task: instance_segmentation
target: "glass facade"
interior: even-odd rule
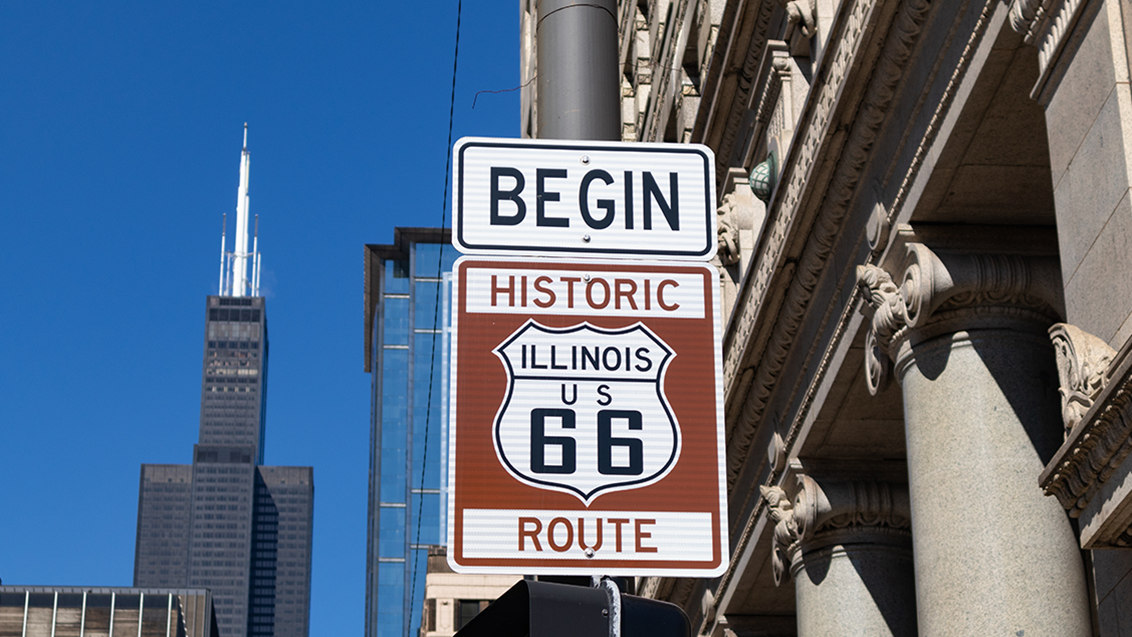
[[[374,307],[371,334],[370,369],[372,377],[371,455],[366,620],[366,637],[416,635],[420,626],[428,548],[445,542],[443,482],[447,472],[442,459],[446,427],[447,371],[447,277],[458,254],[448,243],[448,235],[440,231],[398,231],[398,246],[375,246],[376,271],[368,285]]]

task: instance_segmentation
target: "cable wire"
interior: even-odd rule
[[[425,481],[428,456],[428,445],[434,381],[437,332],[442,284],[442,280],[437,282],[434,303],[428,389],[426,402],[424,436],[420,482],[420,492],[418,496],[417,526],[415,535],[414,546],[419,547],[421,531]],[[453,129],[460,30],[462,7],[462,0],[457,0],[457,14],[448,128],[444,185],[442,193],[442,211],[440,227],[447,228],[447,205]],[[418,566],[419,562],[415,553],[412,553],[413,568],[409,600],[415,606],[415,596]],[[441,279],[445,245],[442,240],[438,251],[437,274]],[[411,618],[416,609],[412,607],[409,609],[410,629],[407,637],[414,637],[411,632]],[[423,607],[421,620],[423,622]],[[415,548],[410,551],[420,550]]]

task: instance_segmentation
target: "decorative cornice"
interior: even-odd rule
[[[1024,36],[1029,40],[1031,31],[1040,15],[1044,14],[1043,0],[1012,0],[1010,8],[1010,22],[1013,29]],[[1050,0],[1045,0],[1045,4],[1051,4]]]
[[[1106,373],[1116,353],[1105,341],[1074,326],[1066,323],[1057,323],[1048,329],[1055,351],[1060,384],[1059,391],[1062,402],[1062,415],[1067,436],[1093,404],[1097,396],[1107,383]]]
[[[1103,377],[1097,380],[1103,387],[1093,396],[1094,400],[1068,434],[1066,440],[1042,473],[1039,482],[1046,494],[1056,496],[1071,517],[1079,517],[1108,479],[1132,451],[1132,340],[1113,359],[1105,370],[1098,369],[1105,357],[1094,352],[1088,371],[1082,367],[1083,376],[1095,379],[1096,374],[1103,371]],[[1103,352],[1094,342],[1085,348],[1096,347]],[[1061,363],[1059,352],[1059,376]]]
[[[676,48],[686,19],[689,4],[688,0],[679,0],[671,15],[670,23],[663,25],[663,32],[659,33],[657,39],[653,44],[654,48],[651,58],[654,62],[654,68],[661,72],[654,73],[653,96],[654,103],[660,105],[666,103],[667,109],[662,106],[653,107],[651,117],[647,117],[645,129],[640,131],[640,141],[662,141],[661,137],[664,132],[660,127],[667,122],[668,109],[676,109],[679,96],[675,91],[670,94],[669,87],[673,73],[665,70],[677,68],[681,65],[676,63]],[[662,122],[662,114],[666,115]]]
[[[1070,40],[1069,36],[1076,24],[1086,3],[1085,0],[1012,0],[1009,17],[1011,26],[1015,31],[1023,35],[1025,43],[1035,46],[1039,52],[1039,78],[1034,91],[1034,95],[1039,94],[1051,74],[1052,67],[1060,52]]]
[[[873,265],[857,266],[858,284],[868,305],[873,308],[870,331],[866,337],[865,368],[869,390],[874,396],[886,386],[893,363],[899,358],[902,345],[916,332],[946,321],[948,329],[961,329],[983,322],[999,322],[1008,317],[1048,324],[1057,319],[1056,298],[1060,294],[1058,265],[1053,257],[935,252],[922,243],[909,243],[906,247],[905,263],[899,288],[885,270]],[[994,308],[1008,310],[995,312]]]
[[[895,198],[886,210],[885,226],[890,227],[903,209],[914,182],[926,160],[954,99],[978,50],[977,43],[984,37],[997,5],[986,2],[973,29],[965,37],[966,44],[958,61],[950,70],[942,97],[935,103],[925,132],[914,128],[914,124],[920,112],[927,107],[928,91],[923,91],[911,114],[906,117],[905,129],[898,145],[901,149],[910,141],[918,141],[911,165],[900,179]],[[836,353],[838,345],[849,331],[849,326],[854,319],[858,290],[854,287],[854,292],[840,313],[833,338],[817,366],[817,371],[805,395],[802,408],[797,411],[789,430],[787,446],[793,444]],[[729,400],[747,395],[754,382],[756,366],[735,366],[726,378]],[[740,555],[753,540],[766,503],[759,499],[752,514],[748,517],[736,539],[734,553]],[[718,584],[718,591],[731,590],[736,586],[736,562],[732,561]],[[947,56],[939,56],[920,85],[931,86],[943,69]],[[727,404],[727,421],[731,421],[744,404],[736,400]],[[953,27],[941,48],[947,51],[958,32]],[[972,0],[964,0],[954,11],[955,15],[964,15]],[[781,470],[774,469],[763,484],[771,484],[781,474]],[[697,118],[697,130],[702,130],[699,123],[707,120],[706,109],[702,108]],[[722,56],[725,47],[716,46],[712,56]],[[744,302],[751,304],[761,302],[761,298],[747,297]],[[892,168],[879,185],[888,184]],[[708,67],[718,75],[719,64]]]
[[[820,485],[810,475],[797,475],[797,494],[792,502],[784,489],[777,486],[760,486],[761,497],[765,500],[767,516],[774,523],[772,557],[772,566],[776,585],[781,585],[787,575],[804,557],[807,545],[817,544],[825,536],[847,530],[870,529],[885,529],[891,531],[903,531],[910,528],[910,507],[907,486],[879,482],[824,482]]]
[[[733,92],[719,133],[713,133],[708,141],[715,152],[716,162],[717,184],[726,174],[740,128],[751,106],[751,93],[755,88],[760,63],[767,50],[771,21],[777,4],[768,0],[764,0],[758,5],[754,28],[740,68],[727,70],[735,75]]]
[[[814,186],[808,179],[811,167],[824,146],[820,141],[826,134],[841,83],[850,80],[848,70],[863,40],[872,1],[862,0],[848,9],[841,37],[830,36],[836,47],[823,55],[823,73],[807,101],[806,114],[784,163],[785,169],[764,232],[759,259],[746,279],[725,352],[724,373],[729,384],[741,376],[740,364],[748,360],[758,360],[755,377],[729,433],[728,464],[729,484],[733,484],[745,463],[758,424],[762,419],[773,388],[777,383],[827,261],[842,230],[843,221],[879,129],[885,118],[931,3],[927,0],[906,0],[897,11],[849,133],[795,273],[786,279],[790,281],[780,313],[772,320],[772,331],[763,352],[755,352],[760,344],[749,344],[759,311],[768,309],[764,302],[772,283],[789,267],[779,261],[800,209],[803,194]]]

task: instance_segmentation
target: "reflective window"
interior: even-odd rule
[[[407,293],[409,288],[408,265],[407,261],[384,260],[384,293]]]
[[[409,317],[408,313],[409,303],[409,298],[395,298],[385,297],[383,306],[384,344],[408,345],[408,333]]]
[[[451,262],[452,256],[457,253],[452,246],[447,244],[427,243],[416,243],[415,248],[415,277],[424,277],[439,278],[438,272],[445,269],[445,265]],[[442,269],[438,270],[438,257],[444,260],[439,263]]]
[[[439,521],[440,510],[439,505],[440,494],[432,493],[419,494],[415,492],[412,496],[410,511],[413,535],[410,539],[410,544],[438,544],[442,543]],[[418,509],[423,523],[420,529],[418,541],[417,529]]]
[[[403,443],[398,447],[384,447],[381,451],[381,481],[379,498],[381,502],[396,503],[401,503],[405,501],[406,493],[405,466],[405,451]]]
[[[416,281],[414,288],[414,305],[415,311],[414,328],[439,329],[443,326],[443,320],[436,311],[438,304],[439,297],[437,296],[440,284],[435,281]]]
[[[404,532],[405,520],[405,509],[401,507],[382,507],[380,511],[379,526],[379,557],[403,557],[405,550],[405,536]]]

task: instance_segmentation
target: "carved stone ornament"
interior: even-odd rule
[[[760,486],[760,491],[767,504],[767,515],[775,524],[773,535],[772,564],[775,583],[779,586],[802,557],[804,545],[831,533],[851,528],[880,528],[903,531],[910,528],[910,503],[906,486],[877,482],[824,482],[820,485],[809,475],[798,475],[797,480],[797,494],[792,504],[785,490],[777,486]]]
[[[858,265],[857,280],[865,301],[874,311],[866,339],[866,377],[870,392],[875,395],[887,385],[893,366],[910,336],[931,326],[941,327],[941,331],[964,329],[982,321],[1000,322],[1009,318],[1051,323],[1059,316],[1054,307],[1059,294],[1059,273],[1055,258],[963,253],[937,253],[923,244],[910,242],[906,247],[905,263],[899,287],[885,270],[873,265]]]
[[[785,578],[794,553],[797,549],[796,542],[798,538],[797,528],[794,518],[793,506],[785,490],[780,487],[760,485],[761,498],[767,502],[767,516],[774,524],[772,552],[772,565],[775,584],[780,585]]]
[[[1054,346],[1059,377],[1063,419],[1066,437],[1087,412],[1107,382],[1106,374],[1117,352],[1103,340],[1069,324],[1057,323],[1048,330]]]
[[[1023,36],[1025,42],[1038,48],[1039,78],[1035,87],[1035,96],[1046,83],[1051,73],[1051,66],[1058,57],[1058,53],[1072,37],[1070,32],[1078,22],[1088,3],[1084,0],[1011,0],[1010,5],[1009,19],[1011,27]]]
[[[803,36],[808,38],[813,37],[816,31],[815,8],[812,0],[778,0],[779,4],[785,8],[788,18],[789,23],[788,32],[793,28],[800,28]]]
[[[717,223],[718,243],[717,254],[721,263],[726,266],[740,262],[740,233],[741,221],[740,216],[745,213],[751,213],[739,202],[739,197],[735,192],[725,195],[717,211]]]
[[[1067,438],[1043,472],[1039,481],[1046,494],[1055,496],[1073,518],[1082,516],[1093,500],[1110,486],[1108,482],[1132,453],[1132,343],[1113,354],[1103,342],[1072,326],[1056,325],[1050,330],[1057,354]],[[1127,526],[1119,524],[1101,533],[1091,533],[1088,548],[1132,547],[1132,537],[1126,532]],[[1070,428],[1070,417],[1077,419]],[[1111,501],[1105,506],[1116,506]]]

